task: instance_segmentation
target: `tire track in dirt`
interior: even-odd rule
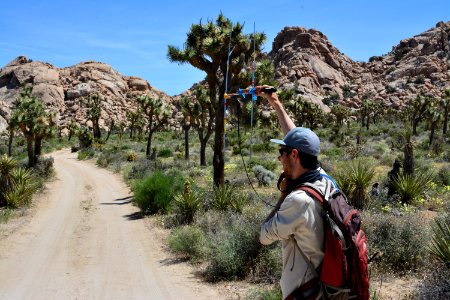
[[[0,240],[0,299],[212,299],[225,299],[209,285],[200,282],[186,267],[168,266],[164,264],[166,255],[161,253],[161,243],[151,240],[152,235],[145,219],[135,218],[138,209],[131,204],[131,196],[128,188],[117,175],[88,163],[76,160],[76,155],[65,149],[52,154],[55,160],[57,178],[48,185],[48,189],[38,202],[36,213],[29,222],[5,238]]]

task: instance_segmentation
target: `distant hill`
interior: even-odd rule
[[[73,66],[59,69],[48,63],[40,62],[35,62],[23,56],[19,56],[0,70],[0,119],[9,117],[10,109],[12,104],[20,92],[20,87],[24,84],[33,84],[33,94],[41,99],[53,110],[57,111],[60,116],[60,124],[64,125],[74,117],[80,124],[86,122],[84,109],[80,102],[81,98],[97,92],[105,98],[104,110],[102,112],[101,126],[104,126],[104,121],[113,118],[117,122],[125,120],[125,111],[135,109],[134,98],[139,95],[148,94],[153,97],[160,97],[169,102],[170,97],[165,93],[154,88],[144,79],[132,76],[124,76],[105,63],[91,61],[83,62]]]
[[[386,55],[370,57],[369,62],[355,62],[335,48],[323,33],[314,29],[307,29],[300,27],[286,27],[280,31],[274,40],[271,51],[268,55],[273,61],[275,68],[275,77],[282,89],[294,89],[296,96],[318,104],[328,111],[323,99],[328,98],[350,107],[357,108],[363,98],[381,102],[387,107],[402,109],[408,100],[418,94],[441,97],[443,90],[450,88],[450,23],[439,22],[435,27],[415,36],[403,40]],[[178,97],[171,98],[165,93],[154,88],[144,79],[132,76],[124,76],[105,63],[90,61],[61,69],[44,62],[35,62],[21,55],[0,69],[0,131],[6,127],[5,118],[9,117],[11,105],[20,91],[20,86],[25,83],[33,85],[33,94],[41,98],[49,107],[59,112],[61,125],[65,124],[73,117],[80,123],[85,123],[85,114],[80,102],[81,98],[95,92],[104,96],[106,100],[101,122],[113,118],[117,121],[125,120],[125,111],[136,108],[133,100],[137,95],[148,94],[154,97],[161,97],[167,101],[177,101]],[[176,105],[172,103],[173,116],[170,123],[174,127],[180,127],[175,120],[177,113]]]
[[[357,108],[363,97],[382,102],[388,107],[401,108],[412,97],[420,93],[434,97],[441,97],[444,89],[450,88],[450,23],[439,22],[435,27],[413,37],[404,39],[386,55],[370,57],[369,62],[354,62],[332,45],[324,34],[316,30],[299,27],[286,27],[275,38],[270,56],[273,60],[276,72],[276,78],[282,87],[295,89],[297,95],[311,101],[322,105],[322,98],[330,96],[340,99],[342,104]]]

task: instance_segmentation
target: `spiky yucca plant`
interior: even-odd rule
[[[192,190],[190,181],[185,181],[184,186],[184,191],[174,197],[174,210],[179,218],[180,223],[185,224],[190,224],[194,220],[194,216],[197,211],[201,208],[202,204],[202,199],[198,192]]]
[[[36,184],[31,172],[24,168],[15,168],[11,173],[11,180],[13,188],[7,192],[6,192],[4,196],[8,206],[12,208],[17,208],[23,206],[28,206],[31,202],[32,196],[36,189]]]
[[[4,154],[5,155],[0,156],[0,206],[4,206],[6,204],[6,200],[4,197],[5,194],[12,189],[12,176],[11,174],[17,164],[17,162],[15,159]]]
[[[360,159],[356,159],[346,166],[338,173],[337,178],[338,184],[342,191],[348,196],[349,200],[354,207],[358,209],[364,209],[367,201],[368,201],[368,188],[374,177],[375,173],[374,169],[371,163],[366,160]]]
[[[418,172],[416,171],[414,175],[406,174],[401,174],[394,180],[393,184],[396,191],[400,198],[400,201],[405,204],[412,204],[414,200],[418,198],[422,193],[429,189],[429,184],[431,180],[432,176],[431,174],[422,172]]]
[[[433,224],[431,228],[433,232],[432,242],[430,247],[430,251],[434,256],[445,264],[450,270],[450,222],[445,220],[441,220],[435,219]]]
[[[229,209],[231,207],[232,203],[232,199],[234,198],[235,192],[234,188],[232,186],[225,184],[226,185],[215,187],[214,187],[212,200],[211,205],[213,209],[220,211],[225,211]]]

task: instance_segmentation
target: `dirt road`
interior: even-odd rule
[[[0,299],[225,299],[215,289],[196,278],[188,268],[167,257],[162,250],[163,244],[149,227],[148,220],[137,218],[138,209],[131,204],[129,189],[121,180],[119,176],[86,162],[76,161],[76,156],[65,149],[52,154],[55,160],[56,178],[37,202],[33,215],[27,218],[27,223],[0,240]]]

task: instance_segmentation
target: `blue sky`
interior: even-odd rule
[[[61,68],[89,60],[101,61],[110,65],[124,75],[143,77],[154,87],[171,95],[181,93],[203,78],[206,74],[188,65],[178,65],[167,60],[167,45],[182,47],[191,24],[204,20],[215,19],[221,11],[234,22],[245,23],[244,32],[251,33],[255,21],[257,31],[267,33],[265,51],[269,52],[275,36],[286,26],[300,26],[317,29],[323,32],[335,47],[354,60],[367,61],[371,56],[385,54],[403,39],[420,33],[434,26],[439,21],[450,21],[450,0],[407,1],[385,0],[372,1],[364,0],[326,0],[306,1],[301,0],[243,1],[175,1],[169,0],[129,1],[52,1],[48,0],[32,1],[12,1],[2,0],[0,14],[0,66],[3,66],[19,55],[24,55],[36,61],[44,61]]]

